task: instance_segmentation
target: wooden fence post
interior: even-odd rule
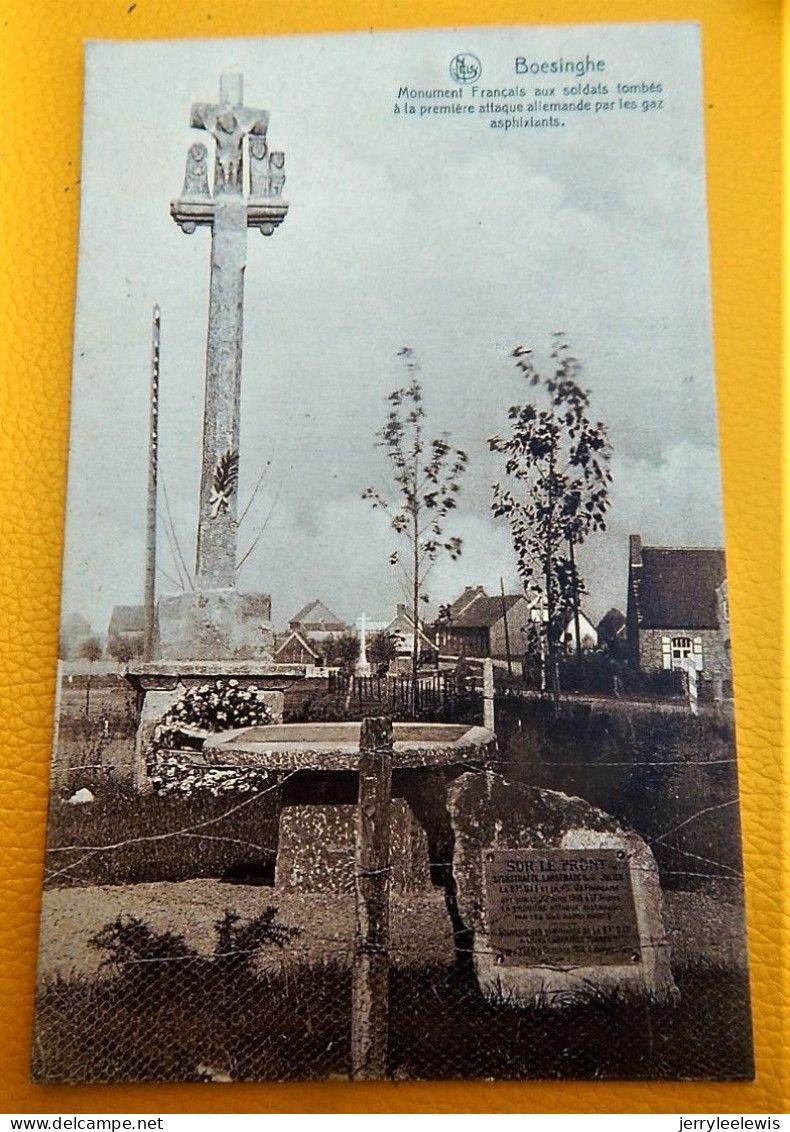
[[[67,785],[69,776],[65,756],[61,751],[60,744],[60,729],[62,705],[63,661],[58,658],[57,665],[54,716],[54,729],[51,756],[51,773],[50,788],[53,793]]]
[[[692,657],[685,659],[684,665],[686,674],[686,686],[689,710],[691,714],[695,716],[699,714],[698,701],[698,676],[695,659]]]
[[[485,658],[483,662],[483,707],[484,719],[483,724],[485,728],[493,731],[495,722],[494,713],[494,685],[493,662],[491,658]]]
[[[360,737],[359,782],[355,855],[356,926],[354,961],[352,975],[351,1055],[352,1077],[361,1081],[386,1078],[389,1011],[389,966],[390,812],[393,738],[391,718],[367,718],[362,721]]]

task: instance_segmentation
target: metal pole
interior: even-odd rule
[[[512,677],[512,664],[507,609],[503,578],[500,577],[501,600],[504,623],[505,640],[506,648],[508,671],[509,677]]]
[[[156,556],[157,515],[159,369],[160,365],[160,309],[158,305],[153,307],[150,391],[149,439],[149,457],[147,499],[146,554],[144,596],[144,628],[143,659],[149,663],[153,658],[155,643]]]

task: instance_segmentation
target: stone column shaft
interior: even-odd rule
[[[242,355],[244,275],[246,262],[247,222],[245,202],[241,195],[221,194],[216,200],[212,238],[211,274],[207,344],[204,426],[196,568],[196,584],[199,591],[234,587],[237,553],[237,493]],[[223,462],[232,479],[230,490],[223,493],[221,484]]]

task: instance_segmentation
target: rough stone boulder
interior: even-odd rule
[[[471,772],[460,777],[449,789],[448,804],[455,834],[454,869],[461,917],[474,933],[474,963],[480,986],[487,997],[516,1006],[540,1004],[560,1006],[597,993],[644,994],[656,999],[676,996],[663,920],[657,867],[650,848],[639,835],[620,826],[616,819],[579,798],[513,781],[491,772]]]

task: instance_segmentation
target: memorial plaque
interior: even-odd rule
[[[634,964],[642,958],[627,853],[613,849],[518,849],[485,851],[485,887],[491,945],[501,966],[569,965],[584,966]]]

